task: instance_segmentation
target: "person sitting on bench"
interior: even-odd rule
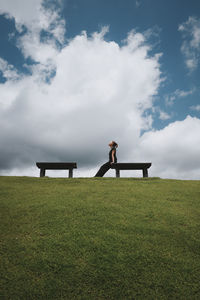
[[[108,146],[111,148],[109,152],[109,161],[102,165],[99,170],[94,177],[103,177],[106,172],[110,169],[112,164],[115,163],[117,163],[116,149],[118,146],[118,145],[115,141],[111,141],[113,142],[110,142]]]

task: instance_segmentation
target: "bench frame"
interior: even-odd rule
[[[150,168],[152,164],[150,163],[115,163],[111,165],[111,168],[116,170],[116,177],[120,177],[120,170],[142,170],[143,172],[143,177],[148,177],[148,168]]]
[[[36,162],[36,166],[40,169],[40,177],[44,177],[45,175],[46,170],[69,170],[69,174],[68,177],[71,178],[73,177],[73,169],[76,168],[77,168],[77,166],[76,162]]]

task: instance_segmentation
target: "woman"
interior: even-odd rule
[[[113,163],[117,163],[116,150],[116,149],[118,146],[118,144],[114,141],[113,141],[109,143],[109,145],[111,149],[109,153],[109,161],[102,165],[97,173],[96,173],[95,177],[103,177],[106,172],[111,168],[111,166]]]

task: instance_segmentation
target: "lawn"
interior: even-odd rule
[[[200,299],[200,181],[189,181],[167,180],[156,178],[137,179],[131,178],[48,178],[6,177],[0,176],[0,256],[1,260],[0,299],[105,299]]]

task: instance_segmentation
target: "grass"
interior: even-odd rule
[[[158,178],[139,179],[127,178],[76,178],[70,179],[11,177],[0,177],[0,250],[1,260],[0,299],[142,299],[200,299],[200,288],[199,283],[200,271],[200,181],[163,180]]]

